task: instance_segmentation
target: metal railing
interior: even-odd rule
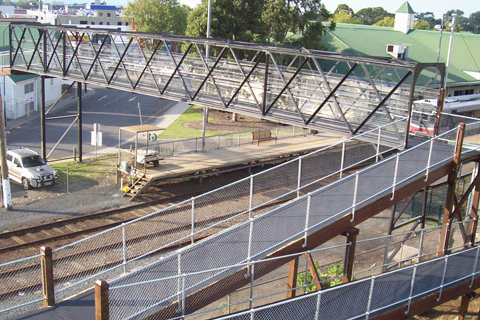
[[[209,151],[243,145],[253,143],[252,136],[253,132],[264,131],[270,131],[272,136],[277,139],[281,139],[309,135],[309,130],[293,126],[272,127],[260,128],[256,130],[206,136],[203,145],[202,137],[198,137],[187,139],[173,140],[163,141],[165,140],[148,141],[148,150],[155,150],[159,156],[166,157],[173,157],[177,155],[189,153]],[[120,151],[120,161],[129,161],[133,162],[135,157],[135,152],[129,149],[122,148]],[[137,149],[147,149],[147,144],[139,141]],[[123,145],[129,145],[129,143],[123,143]]]
[[[363,133],[377,143],[374,147],[351,138],[279,165],[191,199],[151,213],[143,217],[53,250],[55,289],[55,301],[60,301],[76,293],[93,286],[94,279],[100,276],[111,280],[127,271],[157,260],[163,251],[179,245],[192,243],[209,235],[263,213],[270,207],[297,197],[306,189],[325,182],[337,176],[342,177],[352,168],[380,160],[385,154],[395,149],[382,147],[382,137],[383,127]],[[222,201],[227,201],[228,205],[218,206]],[[16,302],[11,303],[6,308],[15,306]],[[399,141],[398,148],[402,147],[403,143]],[[405,121],[404,117],[396,122]],[[5,309],[0,306],[0,312]]]
[[[110,319],[128,319],[153,315],[166,319],[192,318],[202,315],[207,318],[221,315],[225,309],[250,309],[263,303],[282,300],[290,290],[304,295],[311,288],[319,284],[323,287],[328,287],[329,283],[340,280],[345,275],[344,271],[324,277],[317,282],[313,281],[298,283],[298,275],[296,281],[297,285],[293,288],[279,288],[279,282],[285,287],[288,276],[278,277],[273,280],[265,281],[255,277],[255,270],[261,270],[267,264],[280,260],[284,263],[289,260],[300,259],[305,263],[299,264],[298,274],[303,274],[303,279],[307,279],[310,272],[308,259],[302,259],[306,255],[310,256],[318,262],[328,260],[325,264],[316,266],[317,271],[323,269],[343,263],[343,260],[337,261],[328,261],[330,256],[353,244],[349,242],[345,244],[332,246],[281,256],[220,267],[214,269],[191,272],[185,271],[181,273],[145,281],[129,282],[124,283],[125,277],[109,282],[109,301]],[[357,249],[363,245],[369,250],[356,254],[356,258],[362,255],[373,255],[377,256],[374,267],[363,264],[356,260],[354,265],[356,282],[364,280],[359,280],[361,275],[374,276],[382,275],[382,271],[386,268],[399,268],[417,263],[425,259],[435,258],[438,252],[438,243],[442,226],[428,228],[362,240],[356,242]],[[250,284],[237,291],[244,291],[235,301],[229,300],[219,306],[208,306],[196,312],[188,313],[189,301],[186,297],[197,289],[196,282],[197,278],[207,278],[215,274],[227,274],[232,270],[246,270],[245,278],[251,278]],[[414,241],[415,253],[405,257],[400,257],[396,262],[384,263],[383,256],[385,249],[393,249],[397,246],[412,246]],[[465,243],[459,236],[455,240],[461,243],[455,246],[452,240],[449,249],[454,250],[464,249],[466,245],[474,245],[469,242]],[[165,312],[162,308],[175,303],[178,307],[175,311],[178,315],[172,317],[173,313]],[[453,223],[453,228],[468,224],[470,220]],[[432,237],[437,238],[435,242],[423,241]],[[413,241],[400,240],[408,235]],[[131,299],[141,296],[143,300]],[[145,292],[154,293],[154,295],[145,294]],[[170,294],[165,297],[165,292]]]
[[[197,243],[193,244],[148,265],[131,272],[121,278],[123,284],[134,282],[146,282],[155,278],[160,274],[170,276],[181,274],[187,270],[191,272],[218,268],[223,266],[258,260],[294,240],[303,237],[306,245],[309,235],[327,226],[346,214],[351,212],[351,221],[355,222],[355,211],[383,196],[390,194],[393,200],[396,188],[408,184],[409,180],[423,176],[427,178],[431,169],[453,158],[454,145],[445,142],[453,142],[458,130],[452,130],[437,137],[368,167],[309,193],[267,212],[256,216],[250,215],[248,220]],[[235,271],[214,272],[195,277],[195,282],[189,283],[189,287],[193,290],[207,285]],[[136,298],[148,309],[144,302],[144,296],[155,297],[157,302],[170,295],[170,291],[162,288],[163,297],[159,292],[144,291]],[[134,304],[135,298],[132,294],[128,297]]]
[[[330,319],[347,319],[363,317],[373,317],[397,308],[403,305],[407,305],[406,314],[412,303],[426,296],[438,293],[439,301],[443,291],[456,284],[470,281],[470,288],[473,284],[473,281],[480,272],[478,262],[480,247],[475,247],[386,273],[317,292],[266,306],[254,308],[237,314],[226,316],[219,319],[263,319],[298,318],[299,314],[311,319],[325,318]],[[339,304],[338,296],[347,297],[352,297],[347,308]]]

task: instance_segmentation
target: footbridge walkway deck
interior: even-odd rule
[[[214,39],[206,39],[158,34],[31,24],[11,23],[9,28],[10,40],[10,65],[12,72],[26,72],[118,89],[175,100],[180,100],[218,109],[308,128],[338,133],[351,136],[394,122],[396,118],[412,115],[413,97],[436,98],[440,92],[430,88],[442,86],[445,66],[438,63],[416,63],[394,59],[352,56],[314,50]],[[388,127],[391,139],[407,142],[410,119],[401,126]]]

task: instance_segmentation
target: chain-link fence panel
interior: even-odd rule
[[[61,301],[75,293],[93,287],[96,277],[100,274],[122,264],[124,260],[124,252],[122,242],[122,232],[120,228],[115,228],[80,241],[75,242],[69,245],[53,250],[53,264],[56,300]],[[118,270],[105,277],[108,279],[118,276],[122,271]]]
[[[2,284],[0,291],[0,319],[7,319],[19,313],[38,307],[43,299],[42,293],[41,264],[41,255],[37,255],[14,261],[0,264],[0,281]]]
[[[369,315],[374,316],[384,313],[385,311],[394,309],[403,303],[409,298],[411,286],[411,281],[413,274],[413,268],[404,269],[384,274],[375,277],[373,283],[373,290],[371,294],[370,307],[370,311]]]
[[[471,275],[474,271],[475,262],[476,256],[476,252],[477,248],[474,248],[474,250],[468,250],[455,253],[448,256],[447,268],[446,268],[444,280],[444,285],[452,284]]]

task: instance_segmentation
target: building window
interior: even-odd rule
[[[122,22],[117,22],[117,25],[121,26],[122,24]]]
[[[81,25],[85,25],[89,23],[88,22],[83,20],[81,20],[80,23]]]
[[[110,22],[107,22],[107,25],[110,25]]]
[[[103,25],[103,22],[99,22],[99,25]]]
[[[125,25],[128,26],[129,24],[130,23],[126,22]]]
[[[92,20],[91,25],[95,25],[95,22],[93,21]]]
[[[24,88],[24,92],[25,94],[30,93],[34,91],[34,83],[27,83],[29,84],[25,84]]]
[[[101,12],[99,12],[99,17],[103,17],[103,13]]]
[[[107,17],[111,17],[111,13],[107,13]]]

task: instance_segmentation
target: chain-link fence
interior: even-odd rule
[[[58,249],[54,251],[54,276],[56,280],[57,302],[72,293],[92,286],[94,277],[114,278],[122,273],[136,268],[135,276],[143,277],[143,266],[153,262],[148,268],[158,268],[157,259],[164,254],[162,250],[197,241],[207,235],[218,233],[206,241],[196,243],[183,253],[184,257],[180,258],[182,268],[198,271],[261,257],[290,240],[322,228],[344,213],[351,211],[354,219],[355,210],[386,192],[394,194],[396,187],[406,184],[411,177],[428,173],[429,169],[451,159],[454,145],[440,141],[453,141],[457,133],[453,130],[437,138],[438,143],[426,142],[384,161],[318,189],[322,185],[327,183],[329,178],[343,175],[366,161],[373,162],[392,149],[384,149],[378,145],[370,149],[370,154],[363,153],[360,163],[351,164],[345,160],[347,152],[363,145],[351,139],[320,150],[205,194],[180,203]],[[332,166],[331,170],[319,171],[317,181],[312,175],[311,164],[328,163],[329,157],[339,160],[340,164]],[[164,272],[178,272],[178,257],[174,255],[160,260],[161,266],[171,260],[173,269],[165,265]],[[284,201],[297,198],[293,201],[272,210],[268,206],[276,206]],[[204,258],[213,254],[217,257],[213,265]],[[263,178],[276,176],[272,173],[277,172],[277,179]],[[278,187],[283,191],[278,193],[272,190]],[[311,160],[318,154],[318,162]],[[304,184],[303,173],[308,178]],[[391,175],[383,174],[383,169]],[[220,205],[228,201],[228,206]],[[220,217],[214,212],[221,212]]]
[[[207,319],[259,307],[268,303],[275,303],[284,299],[289,293],[290,297],[320,290],[324,292],[343,283],[344,272],[345,250],[351,243],[346,244],[327,247],[258,261],[254,260],[236,265],[220,267],[215,269],[190,272],[179,267],[177,271],[168,273],[162,272],[163,277],[146,281],[137,277],[137,282],[127,281],[123,278],[110,282],[109,297],[111,320],[154,315],[165,319],[183,317],[190,319]],[[402,282],[408,286],[410,282],[401,268],[410,265],[415,265],[424,260],[422,252],[436,250],[440,236],[434,245],[427,245],[422,240],[426,234],[437,234],[439,226],[395,235],[357,241],[356,257],[360,257],[354,264],[356,270],[354,274],[355,282],[361,282],[361,278],[374,276],[379,279],[376,283],[376,295],[381,295],[396,278],[390,278],[381,272],[395,269],[399,277],[404,278]],[[196,295],[198,279],[217,278],[216,275],[229,276],[235,278],[237,274],[243,278],[244,286],[197,311],[189,312],[198,301]],[[373,270],[360,261],[362,256],[374,256],[385,250],[385,243],[393,244],[406,235],[410,240],[399,241],[405,246],[413,246],[412,241],[416,241],[416,253],[402,259],[402,264],[384,263],[378,260],[378,266]],[[288,268],[276,266],[272,274],[265,274],[265,269],[272,268],[272,263],[284,264],[297,258],[297,274],[294,283],[289,276],[290,272]],[[388,305],[395,304],[410,296],[408,290],[399,297],[395,296],[388,300]],[[145,295],[142,301],[131,300],[131,296],[151,291],[152,295]],[[313,279],[311,263],[314,264],[318,278]],[[354,300],[368,298],[368,293],[366,297],[356,295]],[[370,310],[379,309],[380,305],[375,303]],[[179,260],[173,259],[170,263],[178,265]],[[200,293],[210,297],[208,292]],[[240,270],[232,273],[231,269]],[[428,250],[424,250],[428,246],[432,247]],[[463,270],[459,275],[464,276]],[[310,256],[312,260],[306,258]]]
[[[293,318],[318,319],[347,319],[376,316],[404,305],[409,309],[411,303],[416,301],[423,297],[434,294],[441,296],[443,290],[456,284],[471,282],[479,273],[478,255],[480,248],[476,247],[459,252],[375,276],[320,291],[310,294],[260,307],[251,308],[247,311],[219,318],[220,319],[289,319]],[[348,308],[345,307],[344,301],[348,301]]]
[[[186,270],[193,272],[260,259],[291,241],[302,236],[308,239],[308,235],[328,225],[348,212],[352,212],[352,221],[355,221],[355,210],[364,206],[386,194],[395,197],[395,188],[408,184],[409,179],[427,174],[428,170],[451,159],[453,155],[453,145],[438,142],[447,139],[452,141],[457,131],[451,131],[429,142],[424,143],[400,153],[396,156],[375,164],[352,175],[345,177],[315,191],[261,215],[253,216],[248,220],[184,249],[150,265],[135,271],[119,279],[120,283],[125,284],[136,282],[149,282],[158,271],[180,274]],[[194,286],[196,290],[224,276],[226,271],[225,272],[199,276]],[[129,295],[129,299],[143,304],[145,295],[158,297],[157,301],[162,300],[158,292],[149,292],[144,289],[141,296]],[[216,259],[208,259],[213,255]]]
[[[13,314],[21,313],[23,309],[29,309],[40,306],[43,299],[42,293],[41,268],[40,255],[37,255],[6,263],[0,264],[0,282],[2,283],[0,291],[0,319],[9,319]]]
[[[254,138],[254,134],[266,134],[277,141],[282,139],[308,135],[310,130],[293,126],[278,126],[276,127],[261,128],[253,131],[244,131],[240,132],[207,136],[205,138],[199,137],[188,139],[166,141],[157,139],[155,134],[155,141],[151,141],[153,135],[145,133],[140,133],[136,139],[137,157],[141,157],[146,153],[165,158],[187,153],[204,152],[225,148],[233,147],[258,142]],[[125,162],[130,164],[131,167],[135,167],[134,163],[135,157],[135,134],[126,132],[122,135],[124,142],[122,142],[122,147],[119,153],[120,158],[119,163]]]

